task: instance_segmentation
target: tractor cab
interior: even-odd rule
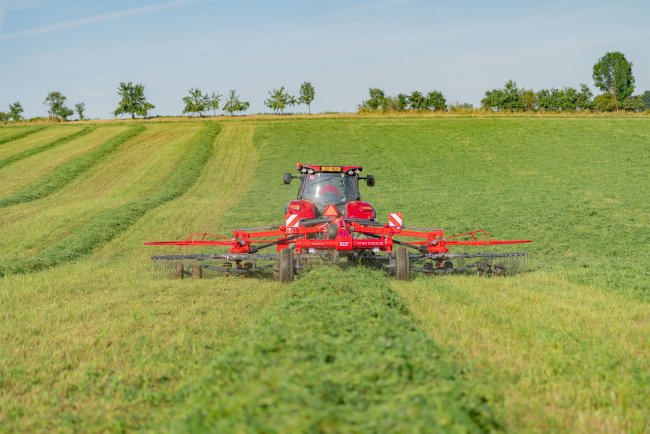
[[[375,219],[375,211],[371,205],[360,200],[359,185],[359,180],[364,179],[369,187],[374,186],[374,177],[370,175],[364,177],[360,177],[362,166],[330,166],[308,165],[297,163],[297,169],[300,175],[294,176],[288,173],[284,173],[284,183],[289,185],[294,177],[301,180],[297,200],[291,202],[287,208],[287,214],[299,214],[301,219],[322,217],[331,204],[336,208],[338,215],[349,218],[370,219]]]

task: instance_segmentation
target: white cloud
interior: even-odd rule
[[[98,23],[117,19],[130,16],[139,15],[185,5],[197,1],[195,0],[174,0],[169,2],[146,6],[133,8],[96,15],[75,20],[66,21],[4,35],[0,35],[0,41],[20,38],[23,37],[44,34],[64,30],[87,26]],[[0,0],[0,31],[4,14],[4,5],[7,0]]]

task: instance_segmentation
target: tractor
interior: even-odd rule
[[[298,174],[284,173],[283,184],[290,184],[294,178],[300,180],[297,198],[289,202],[285,210],[283,224],[262,228],[234,229],[232,238],[218,237],[208,233],[194,233],[186,240],[146,242],[145,245],[204,246],[230,247],[228,252],[152,256],[153,260],[174,263],[174,277],[202,277],[204,269],[221,273],[250,275],[270,270],[276,279],[284,283],[291,282],[313,257],[338,263],[342,257],[350,264],[362,264],[383,269],[389,274],[400,280],[409,280],[413,271],[431,275],[464,272],[475,270],[478,275],[502,275],[507,272],[504,259],[526,256],[522,252],[450,252],[449,248],[457,246],[490,246],[529,243],[530,240],[495,240],[483,229],[445,237],[443,229],[405,227],[401,212],[390,212],[386,222],[378,221],[376,210],[370,203],[360,200],[359,181],[363,179],[368,187],[376,185],[373,175],[361,176],[362,166],[313,165],[298,163],[296,167]],[[275,253],[261,253],[260,250],[275,247]]]

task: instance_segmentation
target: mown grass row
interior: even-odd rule
[[[16,140],[20,139],[29,135],[35,133],[44,129],[44,126],[35,126],[37,127],[25,128],[20,128],[18,133],[4,137],[0,137],[0,145]]]
[[[196,379],[194,390],[184,391],[178,399],[190,407],[162,431],[183,432],[359,432],[370,433],[399,432],[488,432],[500,429],[487,403],[464,388],[464,384],[441,350],[418,329],[404,303],[389,287],[383,274],[366,269],[356,269],[345,272],[331,268],[315,269],[292,285],[289,295],[259,321],[237,342],[217,354],[205,377]]]
[[[25,187],[24,189],[6,197],[0,199],[0,208],[41,199],[59,190],[97,163],[103,158],[117,149],[120,145],[134,137],[146,129],[143,125],[137,125],[125,132],[108,140],[94,150],[68,162],[60,166],[50,174]],[[88,134],[94,127],[62,138],[57,140],[58,144],[71,140],[82,135]]]
[[[88,134],[93,131],[96,127],[92,126],[89,126],[62,137],[38,147],[32,148],[10,156],[0,161],[0,169],[8,165],[37,154],[54,148],[77,138]]]
[[[80,258],[109,241],[133,224],[148,211],[164,203],[181,196],[200,176],[202,168],[209,159],[213,151],[212,144],[219,131],[219,124],[208,124],[191,145],[186,158],[180,162],[164,186],[159,190],[143,198],[128,203],[118,207],[105,210],[96,215],[89,223],[58,243],[45,249],[36,257],[27,258],[4,264],[0,264],[0,276],[13,274],[34,272]],[[134,135],[145,128],[138,126],[124,134],[130,133]]]

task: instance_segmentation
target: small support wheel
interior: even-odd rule
[[[410,280],[410,260],[408,251],[402,247],[398,247],[395,251],[395,258],[396,262],[395,271],[395,275],[396,279],[401,280]]]
[[[200,279],[203,277],[202,273],[202,269],[201,265],[193,265],[192,270],[192,277],[195,278]]]
[[[184,266],[182,262],[176,262],[174,266],[174,277],[182,279],[184,276]]]
[[[277,265],[277,272],[274,266],[274,276],[279,282],[284,283],[288,283],[294,280],[294,268],[295,264],[293,251],[289,248],[285,248],[279,252],[279,259]]]
[[[444,260],[443,267],[441,267],[445,270],[450,270],[454,268],[453,262],[450,260],[446,260],[445,262]]]

